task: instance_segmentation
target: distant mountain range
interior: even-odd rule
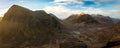
[[[82,14],[76,14],[72,15],[64,20],[62,20],[58,18],[53,14],[46,13],[44,10],[33,11],[23,7],[17,5],[13,5],[5,14],[4,17],[2,17],[0,24],[0,48],[106,48],[115,47],[119,48],[120,42],[120,22],[119,24],[120,20],[119,19],[115,19],[110,17],[107,17],[102,15],[98,15]]]
[[[67,22],[73,24],[79,24],[77,26],[81,24],[83,25],[96,24],[103,25],[107,25],[114,24],[116,22],[114,21],[115,19],[110,18],[110,17],[99,15],[92,15],[86,14],[78,15],[80,14],[75,14],[73,15],[72,15],[66,19],[64,20]],[[116,20],[116,21],[117,21],[118,20]]]
[[[82,24],[80,23],[87,24],[98,24],[99,22],[93,18],[93,17],[88,14],[77,15],[76,13],[76,15],[72,15],[65,20],[66,21],[72,24],[77,24],[75,23]]]

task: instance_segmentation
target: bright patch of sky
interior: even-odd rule
[[[120,18],[119,14],[120,16],[120,0],[0,0],[0,14],[1,16],[5,14],[4,13],[14,4],[18,4],[17,5],[25,7],[32,10],[45,10],[46,12],[55,14],[57,17],[61,18],[65,18],[71,15],[72,14],[77,14],[82,12],[90,14],[101,14],[106,16],[110,16],[116,18]]]

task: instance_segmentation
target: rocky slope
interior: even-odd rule
[[[115,30],[112,30],[115,29],[115,24],[116,24],[113,20],[112,18],[103,16],[101,15],[96,15],[82,14],[78,15],[80,14],[74,14],[76,15],[72,15],[66,19],[64,21],[73,25],[74,27],[75,25],[77,29],[75,29],[79,31],[75,32],[76,33],[78,34],[76,36],[83,42],[89,47],[87,48],[101,48],[105,46],[105,48],[106,48],[106,45],[107,44],[108,45],[107,46],[111,46],[109,45],[107,43],[110,43],[109,42],[110,40],[113,35],[114,34],[118,34],[119,36],[119,33],[115,33],[118,29],[119,31],[119,28]],[[116,36],[112,38],[118,37]],[[113,29],[109,29],[112,28],[113,28]],[[118,42],[117,44],[119,44]]]
[[[101,32],[101,33],[100,37],[105,36],[107,38],[106,45],[105,44],[104,48],[119,48],[120,46],[120,22],[116,24],[109,28],[108,28]],[[107,35],[102,35],[105,34]]]

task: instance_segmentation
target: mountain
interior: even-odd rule
[[[82,42],[89,42],[85,44],[89,44],[87,45],[93,48],[119,48],[120,46],[120,21],[119,23],[112,25],[109,27],[108,27],[96,32],[85,32],[80,35],[83,35],[87,37],[87,39],[88,39],[90,40],[85,40]],[[82,36],[82,38],[83,38],[83,37]]]
[[[120,25],[115,25],[118,24],[119,20],[118,18],[117,21],[114,19],[110,17],[101,15],[96,15],[82,14],[76,14],[72,15],[66,19],[64,21],[76,27],[73,28],[78,28],[76,30],[78,31],[74,32],[78,34],[76,35],[79,39],[81,41],[87,45],[88,47],[89,48],[103,48],[101,47],[105,48],[103,47],[108,48],[106,46],[109,46],[108,47],[113,45],[118,44],[120,43],[117,41],[118,43],[117,43],[116,42],[115,40],[115,43],[114,44],[111,43],[110,39],[111,40],[117,39],[118,40],[119,40],[119,36],[118,35],[120,34],[115,32],[118,30],[119,30],[119,28],[117,29],[115,28]],[[113,36],[113,34],[118,34],[116,35],[118,36],[114,35],[115,37],[111,37]],[[110,44],[108,43],[110,42],[112,45],[108,45]],[[113,39],[111,38],[115,38]]]
[[[94,19],[103,24],[108,24],[106,25],[113,24],[114,24],[114,22],[112,18],[108,16],[98,15],[91,15]]]
[[[99,23],[93,18],[91,18],[93,17],[88,14],[85,14],[81,15],[73,15],[66,19],[66,21],[71,22],[69,21],[74,21],[70,23],[80,23],[84,22],[86,24],[95,23]]]
[[[72,27],[71,27],[61,20],[56,17],[55,15],[46,13],[44,10],[32,11],[28,9],[17,5],[13,5],[5,14],[1,22],[0,23],[0,48],[87,48],[86,44],[85,44],[79,40],[79,39],[72,35],[72,34],[76,34],[73,31]]]
[[[101,15],[92,15],[81,13],[83,14],[76,14],[72,15],[66,19],[64,20],[62,20],[58,18],[53,14],[51,13],[47,13],[43,10],[41,10],[33,11],[23,7],[17,5],[13,5],[5,14],[0,23],[0,48],[107,48],[116,47],[118,48],[120,44],[120,38],[119,34],[120,30],[120,24],[119,19],[115,19]]]
[[[89,25],[93,24],[91,25],[100,24],[97,20],[94,19],[91,15],[87,14],[74,14],[76,15],[72,15],[63,21],[70,23],[71,24],[73,24],[79,26],[84,26]]]
[[[115,24],[119,22],[120,22],[120,19],[116,18],[112,18],[112,19]]]
[[[31,18],[32,18],[32,11],[23,7],[15,5],[13,5],[7,12],[7,14],[6,12],[2,20],[3,21],[16,22],[23,22],[28,21],[29,23],[28,19]]]
[[[0,36],[2,40],[0,41],[2,45],[1,44],[0,48],[21,48],[33,46],[33,47],[36,46],[41,46],[42,48],[42,45],[48,44],[50,40],[54,39],[54,38],[58,36],[53,36],[57,34],[55,33],[60,33],[59,28],[61,31],[62,24],[57,21],[57,19],[51,16],[44,11],[43,10],[37,11],[32,11],[23,7],[17,5],[13,5],[7,12],[3,18],[0,25],[0,34],[1,34]],[[6,45],[4,47],[4,44],[8,44]]]
[[[96,25],[105,26],[112,25],[117,22],[116,20],[107,16],[99,15],[93,15],[95,14],[91,15],[87,14],[83,13],[85,14],[76,14],[72,15],[63,21],[70,23],[71,24],[73,24],[79,26],[85,26],[83,25],[87,26],[86,25],[90,26],[91,25]]]

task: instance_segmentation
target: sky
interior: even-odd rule
[[[120,0],[0,0],[0,16],[4,16],[4,12],[5,14],[9,8],[13,5],[15,4],[21,6],[22,6],[29,9],[34,11],[37,10],[44,10],[48,13],[51,13],[55,15],[59,18],[66,18],[73,14],[80,14],[82,12],[89,14],[100,14],[105,16],[109,16],[115,18],[120,18]]]

